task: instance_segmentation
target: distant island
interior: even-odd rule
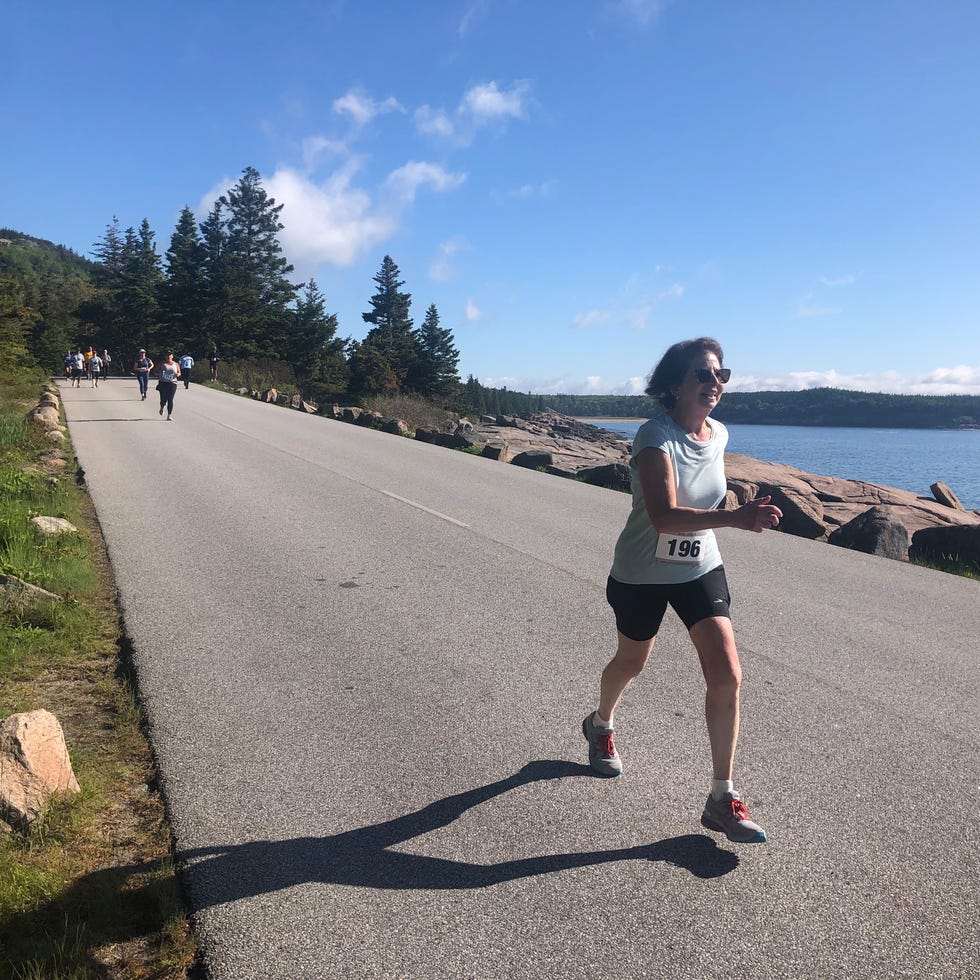
[[[727,392],[712,415],[724,423],[836,427],[939,429],[980,429],[980,395],[902,395],[856,391],[834,388],[815,388],[799,391]],[[622,418],[649,418],[656,410],[658,405],[646,396],[596,395],[539,395],[485,387],[471,377],[466,383],[468,401],[487,413],[526,414],[548,410],[579,418],[607,419]]]

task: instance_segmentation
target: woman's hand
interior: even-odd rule
[[[764,496],[750,501],[740,507],[734,512],[735,520],[734,527],[758,533],[768,529],[775,528],[783,515],[780,509],[774,505],[770,504],[771,496]]]

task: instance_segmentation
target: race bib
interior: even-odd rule
[[[674,563],[697,564],[703,561],[707,544],[707,531],[686,533],[660,533],[656,553],[658,559]]]

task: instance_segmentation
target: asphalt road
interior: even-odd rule
[[[591,776],[579,723],[596,702],[598,673],[614,648],[614,625],[603,594],[612,548],[629,506],[620,494],[203,389],[179,390],[170,424],[136,396],[136,382],[116,378],[98,389],[61,387],[71,435],[102,524],[124,611],[198,937],[213,978],[423,977],[938,978],[980,977],[980,586],[975,582],[773,533],[721,532],[745,677],[737,782],[770,842],[741,848],[701,829],[698,821],[710,776],[697,660],[679,623],[666,624],[649,666],[620,707],[617,741],[627,770],[615,781]]]

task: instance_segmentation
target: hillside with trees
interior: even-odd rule
[[[800,391],[727,392],[712,414],[721,421],[733,423],[841,427],[907,428],[980,428],[980,396],[962,395],[929,396],[888,394],[829,388],[816,388]],[[484,387],[471,375],[464,384],[467,402],[481,413],[528,414],[546,409],[581,418],[649,418],[657,409],[657,404],[647,396],[534,394]]]

